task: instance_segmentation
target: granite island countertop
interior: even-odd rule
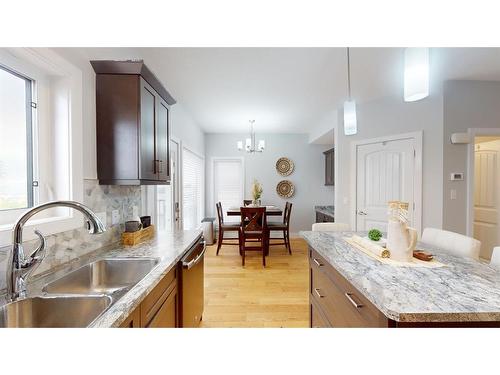
[[[177,263],[182,257],[195,243],[202,232],[197,230],[183,231],[168,232],[156,234],[154,238],[134,246],[125,246],[118,243],[106,246],[82,257],[53,269],[30,280],[27,287],[28,296],[42,295],[42,289],[47,283],[57,279],[74,270],[86,264],[103,258],[124,257],[136,257],[159,258],[159,262],[154,269],[115,302],[89,326],[101,328],[118,327],[154,288],[160,281]]]
[[[334,206],[332,205],[330,206],[316,206],[314,207],[315,211],[327,216],[334,218]]]
[[[420,242],[417,248],[429,250],[439,262],[444,263],[446,267],[436,268],[397,267],[381,263],[347,244],[342,238],[353,233],[315,232],[306,231],[299,234],[324,258],[388,318],[400,322],[461,322],[500,321],[500,270],[481,262],[444,253]]]

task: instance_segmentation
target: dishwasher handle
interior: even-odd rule
[[[199,262],[203,257],[205,253],[206,249],[206,241],[202,241],[203,247],[203,249],[201,253],[195,258],[188,262],[183,261],[182,264],[183,268],[187,268],[188,270],[195,266],[195,265],[199,263]]]

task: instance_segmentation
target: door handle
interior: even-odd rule
[[[366,216],[369,215],[365,212],[361,210],[360,209],[357,213],[358,215],[362,216]]]
[[[322,267],[323,265],[323,264],[319,262],[316,258],[313,258],[313,262],[319,267]]]
[[[321,294],[319,289],[318,288],[314,288],[314,290],[316,294],[319,298],[323,298],[325,297]]]
[[[346,297],[353,306],[359,309],[359,308],[363,307],[363,304],[357,303],[352,297],[352,293],[347,293],[346,291],[345,295]]]
[[[203,257],[205,253],[206,249],[206,243],[207,242],[203,241],[203,249],[201,253],[194,259],[189,262],[183,262],[182,266],[185,268],[190,269],[196,265]]]

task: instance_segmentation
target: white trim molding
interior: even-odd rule
[[[82,71],[64,59],[50,48],[8,48],[0,51],[0,61],[7,66],[26,73],[35,79],[39,77],[42,82],[50,76],[50,83],[38,88],[39,95],[37,106],[37,116],[40,172],[47,175],[39,175],[39,181],[46,181],[46,193],[40,197],[40,203],[56,199],[83,201],[83,155],[82,132]],[[25,227],[24,240],[30,240],[36,238],[32,231],[35,227],[47,235],[58,233],[78,228],[84,224],[81,214],[69,209],[58,209],[50,216],[41,214],[38,218],[29,221]],[[11,244],[11,232],[14,222],[0,226],[0,246]],[[55,94],[58,99],[57,105],[51,99]],[[50,149],[42,150],[44,146]],[[44,142],[50,138],[49,143]]]
[[[413,139],[415,147],[415,163],[414,186],[414,200],[415,205],[414,216],[414,226],[420,235],[422,231],[422,200],[423,188],[422,184],[423,178],[423,172],[422,168],[423,162],[423,131],[413,132],[380,137],[354,141],[351,142],[350,175],[350,190],[351,210],[350,221],[351,227],[356,232],[357,192],[357,148],[362,145],[401,140]]]
[[[467,173],[466,177],[467,183],[467,190],[466,194],[467,198],[466,202],[467,206],[466,223],[466,236],[473,237],[474,208],[474,185],[475,165],[474,161],[475,151],[475,137],[480,136],[500,136],[500,128],[469,128],[467,132],[469,136],[470,141],[467,145]]]

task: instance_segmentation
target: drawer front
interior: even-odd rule
[[[311,272],[311,296],[321,307],[327,318],[334,327],[387,327],[387,318],[355,288],[317,253],[312,249],[310,262]]]
[[[321,310],[313,299],[311,299],[310,308],[310,327],[313,328],[331,328],[331,326],[327,319],[324,316]]]
[[[175,266],[159,283],[148,295],[144,300],[141,305],[141,326],[144,327],[148,325],[151,320],[162,306],[164,302],[172,291],[176,286],[176,279],[177,269]]]

